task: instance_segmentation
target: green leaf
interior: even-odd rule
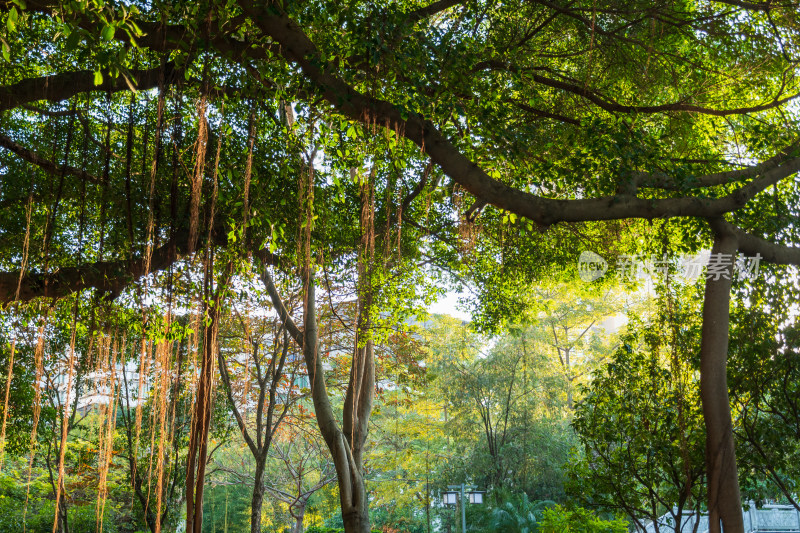
[[[77,31],[73,31],[68,35],[65,45],[65,50],[68,52],[74,50],[77,46],[81,38],[81,34]]]
[[[94,72],[94,82],[95,86],[100,86],[103,82],[103,77],[102,72],[98,70]]]
[[[18,18],[18,12],[15,6],[12,6],[8,13],[7,22],[7,27],[10,33],[16,31],[16,25]]]
[[[101,32],[101,38],[107,41],[109,41],[113,39],[115,34],[115,30],[114,26],[110,25],[106,25]]]
[[[2,44],[2,54],[3,58],[7,61],[10,61],[10,48],[8,44],[4,41]]]

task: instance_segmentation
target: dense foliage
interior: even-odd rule
[[[675,2],[419,0],[329,2],[285,0],[100,1],[0,0],[0,300],[5,306],[0,324],[3,490],[34,528],[49,511],[55,532],[75,531],[96,529],[201,531],[316,526],[342,527],[349,533],[455,527],[459,515],[438,502],[450,482],[472,483],[490,491],[485,511],[471,507],[466,520],[484,529],[497,519],[523,528],[617,528],[616,517],[541,502],[581,503],[637,520],[707,506],[712,533],[742,533],[741,493],[796,501],[797,453],[795,309],[798,227],[800,8],[791,0],[761,2],[685,0]],[[471,289],[472,327],[437,319],[421,326],[415,316],[438,295],[456,289]],[[644,290],[625,275],[632,254],[659,262],[657,310],[637,309],[625,299]],[[704,288],[672,279],[679,255],[712,250]],[[761,259],[765,266],[755,280],[733,279],[735,254]],[[631,312],[627,330],[598,326]],[[582,252],[593,252],[593,264],[576,264]],[[566,486],[563,464],[574,468]],[[20,524],[17,511],[1,518]]]

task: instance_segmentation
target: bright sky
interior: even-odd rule
[[[428,312],[438,314],[446,314],[462,320],[471,321],[471,316],[469,313],[459,309],[460,306],[458,301],[459,297],[463,297],[463,293],[453,292],[448,292],[443,296],[439,300],[428,307]]]

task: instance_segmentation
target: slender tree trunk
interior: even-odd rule
[[[292,515],[295,519],[295,523],[291,533],[304,533],[304,521],[305,507],[305,503],[302,504],[296,507],[296,511],[293,512]]]
[[[704,303],[701,347],[700,384],[701,397],[706,430],[706,463],[708,485],[709,533],[721,533],[720,522],[726,533],[744,533],[744,529],[732,427],[732,421],[727,383],[727,361],[729,326],[729,310],[733,268],[731,264],[727,268],[727,272],[716,280],[710,275],[707,280]],[[712,250],[712,257],[723,258],[730,264],[737,250],[737,243],[734,237],[729,235],[717,235]]]
[[[212,394],[213,352],[216,348],[216,338],[220,312],[220,297],[217,291],[213,308],[210,312],[211,323],[204,329],[202,362],[195,402],[191,429],[187,462],[186,489],[187,524],[185,533],[201,533],[203,516],[203,492],[205,481],[205,472],[208,450],[208,437],[210,426]]]
[[[374,395],[375,372],[372,340],[367,340],[363,349],[356,346],[343,415],[344,419],[342,429],[338,426],[325,383],[316,316],[314,277],[310,270],[306,270],[304,284],[304,328],[302,332],[291,318],[280,298],[269,274],[265,272],[262,277],[275,307],[291,335],[302,348],[310,383],[311,394],[318,426],[332,457],[336,472],[340,495],[341,512],[346,533],[369,533],[370,527],[367,496],[363,475],[363,449],[367,434],[368,422]]]
[[[261,513],[264,495],[264,483],[265,461],[257,461],[251,502],[250,527],[251,533],[261,533]]]
[[[573,397],[572,393],[573,381],[573,377],[571,372],[570,361],[570,347],[565,350],[565,365],[567,377],[567,405],[569,410],[572,411],[573,409]]]

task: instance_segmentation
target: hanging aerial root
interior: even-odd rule
[[[69,422],[70,414],[69,410],[75,367],[75,348],[77,329],[78,303],[76,298],[73,314],[73,321],[71,331],[69,352],[67,385],[63,407],[61,434],[59,449],[58,476],[58,480],[56,490],[55,513],[53,528],[53,533],[56,533],[59,525],[59,516],[61,500],[62,496],[67,497],[62,493],[65,482],[65,468],[64,464],[66,449],[66,444],[70,421]]]
[[[21,267],[15,296],[15,302],[19,301],[19,296],[21,289],[22,282],[27,265],[28,259],[30,241],[32,209],[33,203],[33,185],[31,188],[26,208],[26,231],[23,243]]]
[[[164,460],[164,454],[168,430],[166,418],[167,408],[167,398],[169,389],[171,362],[171,357],[173,346],[173,341],[159,343],[158,349],[159,369],[160,379],[158,401],[159,423],[159,438],[157,459],[156,512],[156,516],[160,517],[162,512],[163,502]],[[157,518],[155,526],[155,533],[160,533],[161,529],[161,521]]]
[[[2,471],[5,456],[6,438],[6,432],[8,416],[8,411],[11,383],[13,378],[13,374],[16,345],[16,335],[11,344],[8,367],[6,378],[6,383],[4,401],[2,427],[0,431],[0,471]],[[23,243],[22,259],[14,302],[15,303],[19,300],[19,296],[23,279],[27,265],[30,241],[32,208],[33,202],[33,187],[31,187],[26,208],[26,231]]]
[[[157,115],[156,126],[154,136],[154,151],[150,171],[149,198],[149,202],[146,245],[145,254],[145,273],[143,278],[145,281],[145,292],[147,289],[147,278],[150,273],[153,249],[154,247],[154,211],[156,178],[161,145],[161,138],[163,127],[163,118],[165,103],[165,94],[163,86],[160,86],[157,108]]]
[[[43,367],[44,345],[44,331],[49,317],[50,309],[48,308],[44,315],[40,319],[40,324],[37,336],[37,343],[34,351],[35,371],[32,431],[29,446],[29,458],[27,471],[26,498],[23,510],[23,523],[24,525],[27,512],[27,506],[29,499],[33,463],[36,451],[37,433],[41,410],[41,387],[44,371]]]
[[[253,153],[255,140],[255,112],[251,106],[249,117],[248,138],[248,150],[245,169],[243,199],[243,240],[245,240],[247,231],[249,212],[249,204],[250,188],[252,176]]]
[[[154,403],[150,410],[150,417],[149,421],[150,431],[150,439],[149,450],[155,450],[156,442],[158,404]],[[148,510],[149,507],[152,489],[153,471],[154,453],[148,454],[147,488],[148,488],[147,494]],[[156,368],[155,372],[158,374],[157,366],[161,347],[163,341],[159,341],[152,344],[152,358],[151,365]],[[152,386],[158,386],[157,377]]]
[[[173,358],[176,362],[175,365],[176,371],[172,379],[174,380],[170,405],[171,412],[170,417],[169,431],[167,435],[166,448],[173,448],[173,460],[172,465],[168,472],[165,476],[172,476],[177,465],[177,447],[178,443],[175,438],[176,428],[177,413],[180,395],[180,388],[182,360],[181,342],[175,342],[175,353]]]
[[[6,430],[8,415],[9,398],[10,394],[10,388],[13,375],[13,368],[15,356],[16,344],[16,338],[14,338],[11,343],[8,367],[6,378],[6,382],[3,413],[2,428],[0,432],[0,473],[2,470],[4,461],[6,442]]]
[[[134,456],[137,455],[140,442],[142,419],[142,403],[143,390],[146,378],[148,376],[152,351],[152,344],[148,343],[143,335],[141,342],[141,347],[139,371],[138,382],[138,391],[136,399],[135,426],[135,444],[133,452]]]
[[[101,422],[98,437],[98,490],[96,512],[96,529],[98,533],[102,532],[106,505],[108,494],[107,479],[113,453],[113,442],[116,420],[118,396],[116,382],[116,373],[118,354],[125,351],[125,338],[123,337],[121,350],[118,344],[115,331],[114,340],[106,345],[104,361],[108,362],[103,369],[104,384],[102,393],[107,396],[110,394],[110,404],[106,411],[106,415]],[[111,356],[110,362],[107,356],[110,350]]]
[[[201,197],[208,138],[208,127],[206,115],[207,99],[204,93],[197,105],[198,123],[198,135],[195,147],[195,165],[192,180],[190,207],[190,221],[188,251],[190,255],[195,252],[198,235],[200,203]]]
[[[164,114],[166,95],[164,88],[163,69],[159,81],[159,93],[157,103],[156,124],[154,134],[154,146],[151,164],[150,163],[149,203],[145,252],[145,272],[143,277],[144,283],[143,292],[147,293],[149,285],[148,278],[150,274],[155,235],[155,222],[154,213],[157,169],[161,148],[161,140],[164,124]],[[152,343],[148,344],[143,336],[142,342],[143,346],[144,363],[140,364],[139,393],[137,398],[136,419],[136,445],[134,454],[138,450],[141,436],[142,414],[142,392],[145,376],[149,375],[150,361],[153,351]],[[147,481],[147,503],[144,511],[147,516],[150,499],[153,453],[149,454]],[[155,428],[154,419],[155,409],[151,409],[151,435],[150,450],[154,448]],[[140,301],[143,322],[146,322],[146,315],[143,301]]]

